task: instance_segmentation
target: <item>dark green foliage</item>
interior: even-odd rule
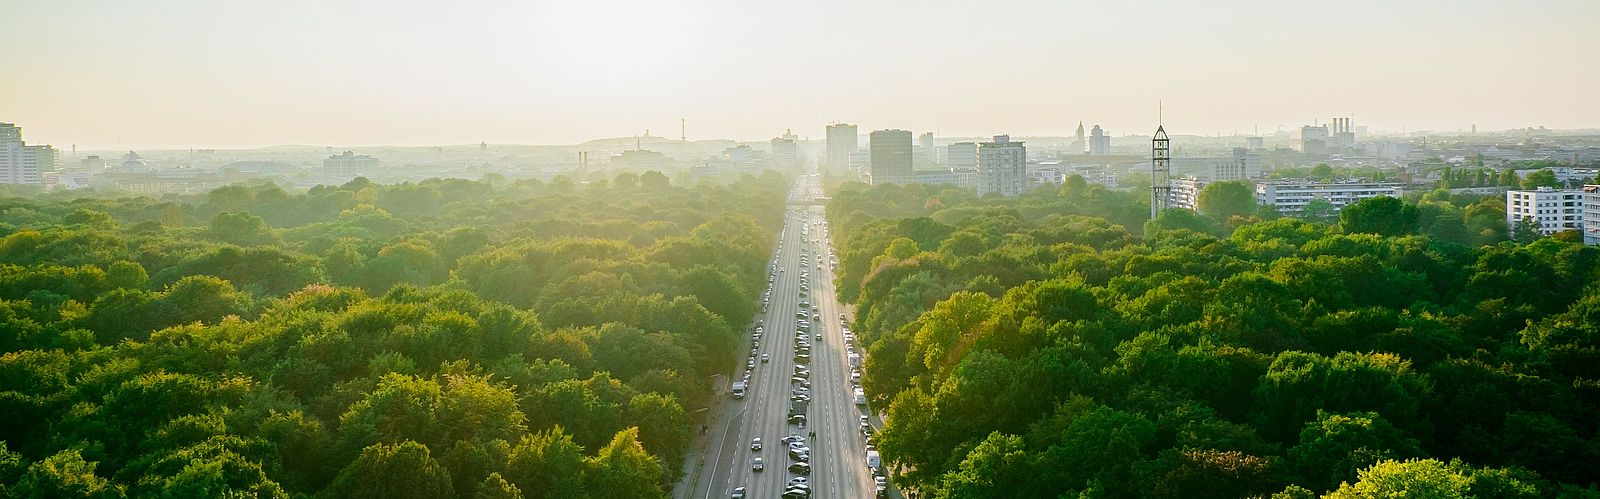
[[[1356,202],[1344,207],[1339,213],[1341,229],[1347,233],[1370,233],[1386,236],[1396,236],[1414,233],[1419,223],[1419,214],[1415,205],[1409,205],[1397,198],[1380,196]]]

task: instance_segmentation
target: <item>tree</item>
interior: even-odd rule
[[[1541,169],[1527,174],[1521,181],[1521,188],[1528,190],[1532,190],[1541,187],[1545,187],[1556,188],[1561,187],[1561,183],[1552,170],[1546,169]]]
[[[1357,472],[1380,461],[1407,458],[1422,455],[1416,441],[1406,437],[1381,416],[1372,412],[1341,414],[1319,412],[1317,420],[1307,423],[1300,434],[1298,444],[1288,450],[1288,455],[1299,474],[1308,479],[1307,484],[1322,490],[1328,490],[1356,477]]]
[[[646,452],[638,440],[638,429],[631,427],[617,433],[610,443],[600,449],[596,456],[586,462],[586,488],[594,498],[658,498],[663,495],[662,484],[663,471],[659,462]]]
[[[525,435],[513,449],[508,460],[505,478],[519,488],[531,499],[542,498],[555,499],[580,496],[584,490],[584,458],[581,447],[558,427],[529,436]]]
[[[124,493],[120,487],[96,475],[97,462],[86,462],[77,449],[64,450],[31,465],[15,486],[14,491],[17,497],[81,497],[104,498],[124,497]]]
[[[1397,198],[1386,196],[1379,196],[1362,200],[1344,207],[1340,212],[1340,227],[1346,233],[1372,233],[1385,236],[1397,236],[1415,233],[1418,226],[1420,216],[1415,205],[1410,205]]]
[[[631,189],[637,186],[640,180],[639,175],[629,172],[623,172],[615,177],[612,183],[613,186],[619,189]]]
[[[499,472],[491,472],[479,486],[474,496],[475,499],[522,499],[524,496],[519,488],[505,480]]]
[[[207,235],[217,240],[242,246],[250,246],[275,242],[276,237],[260,216],[247,212],[223,212],[216,215],[212,220]]]
[[[1256,204],[1254,191],[1250,182],[1241,180],[1216,182],[1206,185],[1198,194],[1197,204],[1199,212],[1210,217],[1219,222],[1226,222],[1234,216],[1248,216],[1255,212]]]
[[[1304,217],[1309,220],[1327,223],[1335,221],[1338,213],[1338,208],[1326,199],[1316,198],[1308,202],[1304,207],[1302,213]]]
[[[1532,216],[1526,216],[1516,222],[1516,223],[1510,230],[1510,235],[1511,239],[1521,244],[1529,244],[1543,237],[1541,224]]]
[[[1311,168],[1308,173],[1309,178],[1327,181],[1334,178],[1334,171],[1327,163],[1319,163]]]
[[[1144,229],[1146,235],[1150,236],[1159,231],[1185,229],[1203,233],[1211,233],[1217,231],[1217,227],[1212,221],[1189,210],[1178,208],[1169,208],[1161,212],[1156,219],[1146,222]]]
[[[450,475],[445,468],[432,458],[427,447],[414,441],[407,440],[394,445],[379,443],[363,449],[359,457],[342,470],[331,485],[320,494],[325,497],[372,498],[437,498],[454,496]]]
[[[639,181],[641,186],[648,189],[664,189],[670,186],[670,180],[665,175],[658,171],[651,170],[640,175]]]
[[[1442,462],[1430,459],[1405,461],[1385,460],[1360,471],[1358,481],[1353,484],[1346,482],[1324,498],[1329,499],[1376,499],[1406,497],[1445,499],[1474,497],[1469,494],[1471,477],[1450,469]]]

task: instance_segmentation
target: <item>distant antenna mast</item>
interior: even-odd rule
[[[680,118],[680,142],[686,142],[686,118]]]

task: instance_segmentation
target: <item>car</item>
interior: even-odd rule
[[[810,448],[803,442],[791,442],[788,444],[790,450],[795,451],[805,452],[809,452]]]
[[[764,470],[764,462],[763,458],[759,457],[755,457],[752,461],[752,470],[758,472]]]
[[[794,473],[802,475],[808,475],[810,471],[810,465],[805,462],[797,462],[790,465],[788,469]]]
[[[793,435],[793,434],[780,439],[780,442],[786,443],[803,442],[805,441],[805,437],[800,435]]]
[[[795,424],[803,425],[806,419],[804,415],[792,415],[787,420],[788,423]]]
[[[768,363],[770,360],[770,355],[765,353],[761,354],[761,362],[764,363]]]
[[[753,451],[760,451],[763,447],[763,443],[761,438],[757,437],[752,439],[750,449]]]
[[[785,499],[799,499],[808,498],[810,493],[808,488],[792,487],[785,490],[781,497]]]
[[[747,362],[747,369],[753,370],[755,367],[755,360],[751,360]]]
[[[809,486],[808,480],[809,481],[806,477],[794,477],[789,480],[788,485],[793,486],[799,485],[800,486]]]
[[[746,487],[740,486],[733,489],[730,495],[730,499],[746,499]]]

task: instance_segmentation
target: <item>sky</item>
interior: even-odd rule
[[[1322,2],[1162,0],[1120,1],[639,0],[525,1],[463,0],[0,0],[0,121],[18,123],[29,142],[64,148],[240,148],[290,144],[321,145],[561,144],[641,134],[676,137],[683,119],[690,139],[765,140],[785,132],[820,140],[827,122],[936,132],[939,136],[1070,135],[1079,123],[1102,125],[1113,135],[1150,133],[1160,119],[1171,133],[1205,135],[1277,131],[1347,115],[1373,131],[1600,127],[1600,67],[1591,51],[1600,46],[1600,0],[1343,0]]]

